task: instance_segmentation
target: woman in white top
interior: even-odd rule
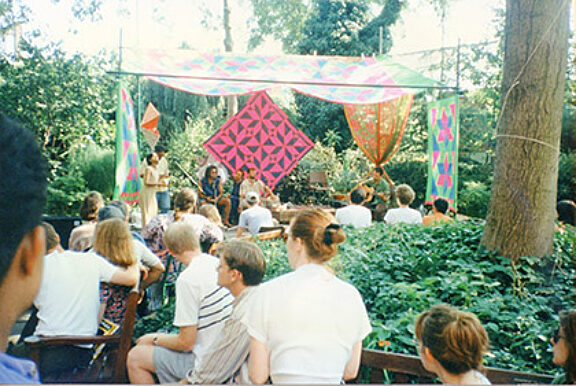
[[[482,373],[482,357],[487,352],[489,345],[489,339],[486,331],[474,314],[460,311],[447,305],[440,304],[432,307],[420,315],[416,321],[415,334],[420,343],[419,350],[422,363],[427,370],[436,374],[444,384],[458,384],[471,385],[492,384]]]
[[[353,286],[339,279],[324,264],[337,253],[337,245],[345,240],[345,233],[334,221],[333,216],[320,210],[309,210],[301,213],[292,220],[286,239],[289,262],[294,271],[274,279],[260,286],[249,315],[248,330],[251,337],[249,370],[251,380],[255,383],[265,383],[270,376],[273,383],[285,384],[306,383],[338,384],[343,380],[355,378],[359,367],[363,338],[372,330],[362,298]]]

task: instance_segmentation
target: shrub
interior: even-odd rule
[[[485,218],[487,214],[491,191],[484,183],[471,181],[469,182],[464,182],[464,187],[459,192],[458,205],[459,213],[461,213],[471,217],[481,218]]]
[[[115,184],[115,157],[114,150],[101,148],[91,142],[89,145],[76,148],[72,153],[69,161],[72,167],[77,167],[86,182],[85,191],[99,191],[106,200],[112,197]]]

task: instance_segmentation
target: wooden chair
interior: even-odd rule
[[[322,201],[321,198],[326,196],[332,189],[330,188],[328,184],[326,172],[322,170],[311,170],[309,176],[309,189],[311,189],[316,202]]]
[[[392,353],[367,349],[362,349],[361,365],[368,370],[368,383],[384,383],[384,378],[383,369],[393,373],[393,383],[400,383],[404,384],[411,383],[416,379],[421,383],[432,383],[437,376],[424,368],[419,357],[410,355]],[[523,384],[528,383],[547,384],[552,383],[554,377],[547,375],[530,373],[486,367],[486,375],[493,384]]]
[[[43,383],[127,383],[126,362],[127,354],[131,347],[132,336],[134,327],[139,296],[138,286],[135,286],[129,294],[127,305],[121,329],[119,334],[103,336],[64,336],[46,337],[30,336],[24,340],[29,347],[31,359],[39,365],[41,348],[68,345],[93,344],[103,343],[107,345],[97,359],[90,362],[87,368],[73,370],[68,373],[59,374],[54,376],[41,377]]]

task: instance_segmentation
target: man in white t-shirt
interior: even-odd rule
[[[69,335],[90,336],[96,334],[98,329],[98,319],[100,304],[100,282],[131,286],[137,285],[139,273],[137,266],[133,266],[127,269],[116,267],[100,256],[94,253],[67,251],[61,247],[59,237],[52,226],[47,223],[42,223],[46,234],[46,248],[47,252],[44,258],[44,270],[39,291],[33,303],[38,310],[37,314],[38,322],[34,335],[50,336]],[[40,370],[43,375],[54,372],[67,370],[87,364],[92,356],[92,350],[75,346],[66,346],[44,350],[40,356]]]
[[[178,222],[169,226],[164,234],[163,239],[169,252],[186,267],[176,280],[176,298],[174,320],[173,324],[179,328],[179,334],[152,333],[144,335],[137,340],[137,345],[128,354],[127,367],[131,383],[140,384],[154,384],[154,373],[162,383],[175,383],[184,378],[189,370],[202,359],[203,354],[217,336],[232,310],[233,299],[228,290],[217,285],[217,269],[219,262],[217,258],[201,252],[198,236],[191,225],[182,222]]]
[[[406,223],[409,224],[422,224],[422,216],[420,212],[409,207],[415,198],[415,194],[412,188],[406,184],[401,184],[396,189],[396,197],[399,208],[389,209],[384,218],[384,221],[388,224]]]
[[[362,206],[366,198],[366,191],[362,188],[358,188],[351,192],[350,198],[351,204],[343,208],[336,209],[335,218],[340,225],[351,225],[355,228],[361,228],[371,226],[372,216],[370,209]]]
[[[258,233],[261,227],[271,227],[275,225],[272,216],[272,214],[270,210],[259,205],[260,199],[259,195],[254,192],[248,192],[246,195],[246,201],[249,206],[249,208],[243,211],[240,215],[237,233],[236,237],[241,237],[244,230],[248,230],[254,237]]]

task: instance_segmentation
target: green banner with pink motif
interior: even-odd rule
[[[445,99],[433,102],[428,105],[428,177],[426,197],[425,203],[432,204],[436,198],[443,198],[448,201],[450,210],[457,211],[458,164],[459,122],[459,109],[458,96],[454,96]]]

